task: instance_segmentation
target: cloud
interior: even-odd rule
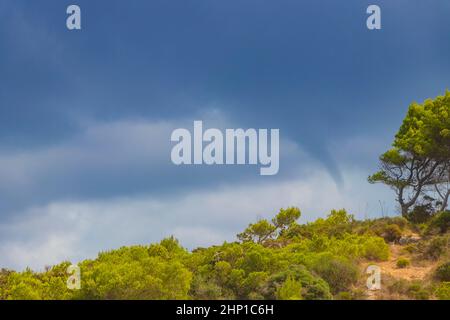
[[[311,165],[308,175],[283,181],[258,183],[242,183],[217,187],[209,190],[193,190],[185,194],[164,198],[151,196],[121,197],[107,200],[54,202],[44,206],[36,207],[20,214],[20,219],[1,225],[0,266],[21,269],[30,266],[36,269],[42,269],[44,265],[52,264],[65,260],[75,261],[86,258],[93,258],[100,251],[116,248],[124,245],[145,244],[158,241],[165,237],[172,235],[177,236],[183,245],[191,249],[200,246],[207,246],[235,240],[235,235],[244,229],[247,224],[260,218],[271,218],[281,207],[298,206],[302,211],[301,222],[310,221],[326,214],[333,208],[346,208],[357,216],[373,217],[379,215],[378,200],[380,195],[389,200],[389,194],[381,192],[364,181],[365,172],[343,172],[345,186],[338,186],[327,172],[319,167]]]
[[[95,257],[98,252],[126,245],[151,243],[171,235],[180,239],[182,244],[190,249],[233,240],[249,223],[260,218],[271,218],[281,207],[298,206],[303,211],[302,222],[326,215],[332,208],[346,208],[360,217],[380,214],[378,199],[388,203],[391,196],[385,188],[370,185],[366,182],[367,168],[355,166],[346,158],[355,142],[364,146],[364,138],[343,142],[336,141],[330,150],[340,150],[333,153],[341,166],[342,183],[337,183],[325,166],[305,152],[293,140],[281,139],[280,174],[273,177],[263,177],[258,174],[258,168],[250,166],[218,166],[176,167],[170,161],[170,134],[173,129],[181,127],[192,128],[192,120],[151,122],[137,119],[111,122],[81,122],[79,133],[58,144],[24,151],[1,151],[0,156],[0,188],[3,210],[0,226],[0,266],[18,269],[28,266],[37,269],[66,260],[76,261]],[[200,115],[207,127],[231,128],[240,126],[232,125],[220,111]]]
[[[34,205],[43,205],[52,201],[67,200],[77,200],[115,197],[126,194],[172,193],[183,192],[189,188],[201,188],[233,181],[262,179],[258,174],[259,167],[253,166],[187,166],[178,167],[173,165],[170,159],[170,152],[173,144],[170,140],[171,132],[176,128],[192,128],[193,124],[192,120],[167,121],[151,121],[136,119],[108,122],[99,122],[85,121],[81,123],[77,134],[57,144],[35,148],[28,148],[24,150],[0,150],[0,216],[7,217],[11,211],[19,211]],[[281,166],[279,176],[273,179],[285,178],[294,162],[309,158],[293,141],[281,139]],[[200,114],[206,127],[234,128],[220,112]]]
[[[63,198],[91,198],[113,196],[120,194],[163,189],[173,184],[174,175],[169,172],[173,167],[170,162],[170,133],[177,125],[173,123],[140,121],[120,121],[107,123],[92,123],[84,124],[78,134],[56,145],[16,151],[6,150],[0,151],[0,193],[2,198],[0,204],[3,213],[25,206],[45,203]],[[162,180],[163,175],[167,181]]]

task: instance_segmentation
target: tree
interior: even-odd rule
[[[433,100],[427,99],[422,105],[415,103],[411,104],[393,143],[393,148],[384,153],[380,158],[381,165],[380,171],[369,177],[369,182],[374,183],[381,182],[391,187],[396,193],[398,202],[400,206],[402,215],[406,217],[410,208],[420,201],[427,201],[432,198],[429,194],[437,194],[438,198],[439,209],[443,211],[447,207],[450,195],[450,181],[449,177],[450,159],[450,93],[448,90],[444,96],[440,96]]]
[[[238,234],[238,239],[242,241],[253,241],[259,243],[261,243],[273,236],[276,230],[275,226],[265,219],[264,219],[248,226],[244,232]]]
[[[417,156],[429,157],[436,167],[434,175],[430,179],[433,186],[425,193],[435,193],[439,199],[437,202],[438,210],[443,211],[447,207],[450,195],[450,95],[450,91],[447,91],[444,96],[440,96],[433,100],[429,99],[424,102],[423,105],[414,104],[409,108],[408,113],[396,137],[395,143],[397,147],[407,150]]]
[[[237,235],[238,239],[244,242],[248,241],[252,241],[260,244],[265,242],[266,240],[271,239],[275,236],[281,234],[285,230],[294,224],[296,220],[300,218],[301,214],[300,209],[293,207],[285,209],[281,208],[278,214],[272,219],[272,223],[265,219],[263,219],[253,224],[251,224],[241,233]]]
[[[287,229],[299,219],[301,215],[301,213],[299,209],[295,207],[290,207],[286,209],[280,209],[279,213],[272,220],[272,222],[275,227],[280,230],[280,232]]]
[[[406,217],[411,207],[416,204],[419,198],[424,192],[426,187],[435,185],[434,180],[434,176],[439,164],[433,161],[429,158],[423,158],[401,150],[397,148],[392,148],[380,157],[381,167],[379,171],[368,178],[370,183],[375,183],[380,182],[389,186],[395,191],[401,210],[402,216]]]

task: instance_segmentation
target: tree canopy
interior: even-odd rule
[[[380,170],[368,178],[370,183],[380,182],[389,186],[396,192],[397,200],[400,206],[402,215],[406,217],[410,213],[410,209],[417,204],[422,205],[427,204],[436,206],[439,211],[447,209],[450,192],[450,94],[448,90],[444,96],[440,96],[433,100],[429,99],[422,104],[412,103],[409,108],[405,118],[395,137],[392,148],[380,156]]]

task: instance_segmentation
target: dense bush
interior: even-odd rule
[[[435,292],[436,297],[440,300],[450,300],[450,282],[444,282],[440,284],[439,285],[436,289]]]
[[[428,300],[430,297],[430,292],[425,288],[424,288],[422,283],[418,281],[413,281],[415,282],[411,283],[408,289],[408,295],[412,298],[418,300]]]
[[[301,214],[297,208],[280,209],[276,217],[261,223],[251,224],[239,237],[241,241],[187,251],[172,237],[163,240],[159,243],[146,246],[133,246],[100,253],[96,259],[79,262],[81,270],[81,290],[69,290],[66,285],[68,261],[41,272],[26,271],[20,272],[0,270],[0,299],[305,299],[309,300],[330,299],[356,299],[364,297],[355,287],[359,279],[359,265],[368,261],[383,261],[388,259],[390,251],[386,241],[395,241],[411,225],[403,218],[385,218],[358,222],[344,210],[333,210],[327,218],[301,225],[295,221]],[[447,249],[448,239],[446,235],[428,239],[424,247],[421,242],[414,245],[415,252],[423,252],[428,258],[437,259],[443,256]],[[415,299],[424,299],[430,296],[430,290],[417,283],[399,282],[389,286],[389,289]],[[436,269],[436,280],[448,281],[448,263]],[[443,287],[436,291],[443,297],[445,291]],[[408,264],[399,258],[399,267]]]
[[[439,230],[440,233],[446,233],[449,229],[450,231],[450,211],[444,211],[439,213],[431,220],[430,224],[430,228]]]
[[[383,241],[383,239],[375,237],[366,237],[366,240],[364,244],[364,257],[371,260],[386,260],[389,258],[389,254],[390,254],[388,245]]]
[[[395,293],[408,296],[411,299],[422,300],[426,300],[430,298],[430,288],[426,287],[423,282],[416,280],[410,281],[403,279],[399,279],[389,285],[388,289],[390,293]]]
[[[441,265],[437,268],[435,272],[435,276],[438,280],[446,282],[450,282],[450,262],[448,262]]]
[[[384,229],[381,234],[382,237],[388,242],[396,242],[400,239],[402,235],[402,231],[398,225],[394,224],[388,224]]]
[[[424,253],[426,258],[432,259],[435,260],[439,259],[443,253],[447,250],[448,244],[448,239],[445,235],[441,237],[436,237],[431,240],[428,244],[426,248]]]
[[[434,211],[431,205],[429,204],[424,204],[426,205],[421,205],[415,206],[413,210],[407,214],[407,219],[413,223],[419,224],[428,222],[433,216]]]
[[[354,217],[346,212],[346,210],[343,209],[339,210],[332,210],[326,219],[320,218],[313,222],[302,225],[293,225],[290,229],[286,230],[285,235],[288,238],[300,237],[311,238],[316,235],[323,235],[323,236],[339,238],[347,233],[351,233],[353,227],[355,223]]]
[[[410,264],[410,260],[406,258],[399,258],[396,263],[396,266],[399,268],[405,268],[409,266]]]
[[[287,270],[275,274],[268,280],[264,296],[267,299],[275,299],[277,290],[289,277],[299,282],[302,288],[301,296],[306,300],[327,300],[332,298],[332,297],[328,283],[321,278],[313,274],[302,265],[294,265],[287,268]]]
[[[408,221],[402,217],[391,217],[387,218],[382,218],[374,220],[369,220],[361,222],[356,223],[355,229],[356,233],[361,234],[369,234],[376,235],[383,238],[387,242],[395,242],[399,240],[402,236],[406,227],[409,225]]]
[[[403,279],[399,279],[388,285],[388,290],[392,295],[392,293],[396,293],[402,295],[406,295],[408,292],[409,287],[409,283],[407,280]]]
[[[296,280],[291,276],[290,275],[278,289],[276,294],[278,300],[300,300],[302,299],[301,294],[302,287],[300,282]]]
[[[342,291],[347,291],[351,285],[355,284],[358,279],[358,268],[353,264],[347,260],[341,257],[333,256],[329,254],[320,254],[317,258],[313,266],[313,270],[325,280],[330,286],[332,293],[336,294]]]

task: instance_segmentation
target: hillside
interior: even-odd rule
[[[294,207],[279,211],[272,221],[262,220],[250,225],[238,237],[239,241],[187,251],[173,238],[164,239],[158,244],[127,247],[100,253],[96,259],[82,261],[79,265],[81,272],[81,290],[69,290],[67,286],[69,262],[64,262],[39,273],[29,270],[18,272],[2,269],[0,276],[0,299],[7,299],[450,299],[450,266],[449,233],[450,211],[437,214],[424,223],[414,224],[400,217],[361,221],[357,221],[344,210],[332,211],[326,219],[319,219],[311,223],[299,224],[300,211]],[[381,290],[368,290],[366,269],[370,264],[381,267]]]

